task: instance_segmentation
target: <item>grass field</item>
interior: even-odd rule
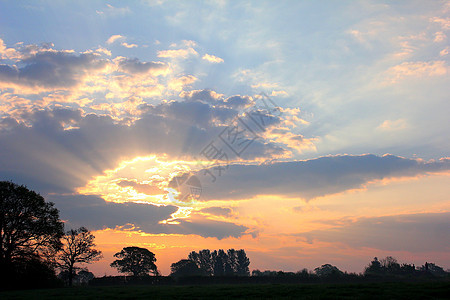
[[[0,299],[215,299],[335,299],[450,299],[450,282],[431,282],[427,283],[384,283],[362,284],[309,284],[237,285],[182,286],[120,286],[98,287],[81,287],[39,290],[0,292]]]

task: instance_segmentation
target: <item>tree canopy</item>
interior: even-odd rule
[[[134,276],[142,276],[149,275],[151,272],[154,276],[159,274],[156,264],[155,265],[156,259],[155,254],[147,249],[133,246],[131,247],[125,247],[119,252],[114,255],[118,259],[113,262],[110,266],[118,269],[119,273],[126,273],[130,274]]]
[[[56,250],[61,246],[60,239],[63,234],[63,224],[59,219],[59,211],[55,208],[53,203],[45,201],[43,197],[35,192],[30,190],[25,187],[11,182],[1,181],[0,184],[0,264],[5,265],[32,255],[40,255],[43,251]]]
[[[0,181],[0,271],[1,275],[0,284],[11,287],[17,284],[24,286],[35,286],[39,281],[42,287],[55,279],[54,270],[49,258],[53,256],[61,247],[60,238],[64,235],[63,224],[59,218],[59,212],[51,202],[46,202],[42,196],[24,186],[6,181]]]
[[[315,268],[314,270],[317,276],[322,277],[338,277],[344,274],[343,273],[343,272],[337,268],[337,267],[330,264],[325,264],[320,267]]]

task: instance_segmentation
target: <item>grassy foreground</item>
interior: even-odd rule
[[[296,284],[234,285],[169,286],[120,286],[98,287],[81,287],[39,290],[17,291],[0,292],[0,299],[215,299],[306,299],[425,299],[450,299],[450,282],[404,283],[391,283],[353,284]]]

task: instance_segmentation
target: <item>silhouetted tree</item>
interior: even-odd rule
[[[380,262],[377,257],[374,257],[374,259],[365,269],[364,274],[367,275],[380,275],[384,273],[384,270]]]
[[[48,248],[57,249],[61,246],[60,239],[63,234],[63,224],[59,219],[59,213],[52,202],[45,202],[44,198],[33,191],[28,190],[25,186],[20,186],[11,182],[0,181],[0,265],[8,264],[15,260],[35,254],[39,254]]]
[[[230,273],[230,269],[229,265],[227,266],[228,262],[228,258],[226,253],[225,253],[223,249],[219,249],[217,252],[216,250],[212,253],[213,265],[213,275],[216,276],[222,276],[226,275],[226,271]]]
[[[75,264],[91,263],[102,258],[101,251],[94,248],[95,246],[94,241],[95,237],[89,230],[84,227],[80,227],[79,229],[67,231],[63,238],[63,247],[57,257],[57,262],[60,269],[68,272],[68,278],[69,286],[72,286],[72,282],[77,269],[80,269]]]
[[[382,258],[380,262],[382,267],[385,271],[386,273],[391,274],[399,274],[401,269],[400,265],[397,260],[397,259],[391,256],[387,256],[387,257],[383,259]]]
[[[336,267],[332,265],[328,264],[325,264],[320,267],[315,268],[314,270],[317,276],[322,277],[338,277],[343,275],[343,272]]]
[[[249,276],[250,274],[249,268],[250,262],[250,261],[245,252],[242,248],[241,250],[236,251],[237,257],[235,271],[236,269],[236,275],[241,276]]]
[[[309,273],[308,269],[305,268],[301,270],[296,273],[297,276],[300,277],[304,278],[308,278],[310,277],[310,273]]]
[[[240,250],[230,249],[226,252],[222,249],[212,251],[208,250],[202,250],[198,252],[193,251],[189,254],[188,258],[197,264],[200,269],[203,270],[203,274],[210,276],[249,276],[250,274],[249,267],[250,261],[243,249]]]
[[[193,261],[188,259],[183,259],[171,265],[171,272],[170,276],[178,277],[189,276],[198,276],[205,275],[203,270],[199,268],[197,264]]]
[[[156,264],[155,265],[156,259],[155,254],[147,249],[133,246],[134,247],[124,247],[121,252],[116,253],[114,256],[120,259],[114,261],[110,266],[118,269],[119,273],[126,273],[131,274],[134,276],[142,276],[149,275],[150,272],[154,275],[159,275]]]
[[[50,254],[54,254],[61,246],[60,239],[64,233],[63,228],[63,224],[60,220],[58,211],[51,202],[45,202],[44,198],[35,192],[28,189],[24,186],[5,181],[0,181],[0,269],[1,275],[0,284],[6,284],[12,281],[16,277],[25,276],[23,272],[40,269],[53,272],[51,266],[47,260]],[[27,268],[26,263],[33,264]],[[40,265],[38,268],[31,267]]]
[[[438,276],[444,276],[447,274],[443,268],[433,263],[430,263],[426,262],[423,266],[419,267],[419,270],[425,272]]]
[[[202,271],[206,276],[212,276],[213,274],[213,259],[210,250],[206,249],[205,249],[198,252],[193,251],[188,255],[188,259],[191,260],[197,264],[197,265]]]

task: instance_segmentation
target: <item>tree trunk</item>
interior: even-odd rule
[[[72,264],[69,268],[69,276],[68,274],[69,278],[68,276],[69,281],[69,285],[70,287],[72,286],[73,278],[73,268]]]

